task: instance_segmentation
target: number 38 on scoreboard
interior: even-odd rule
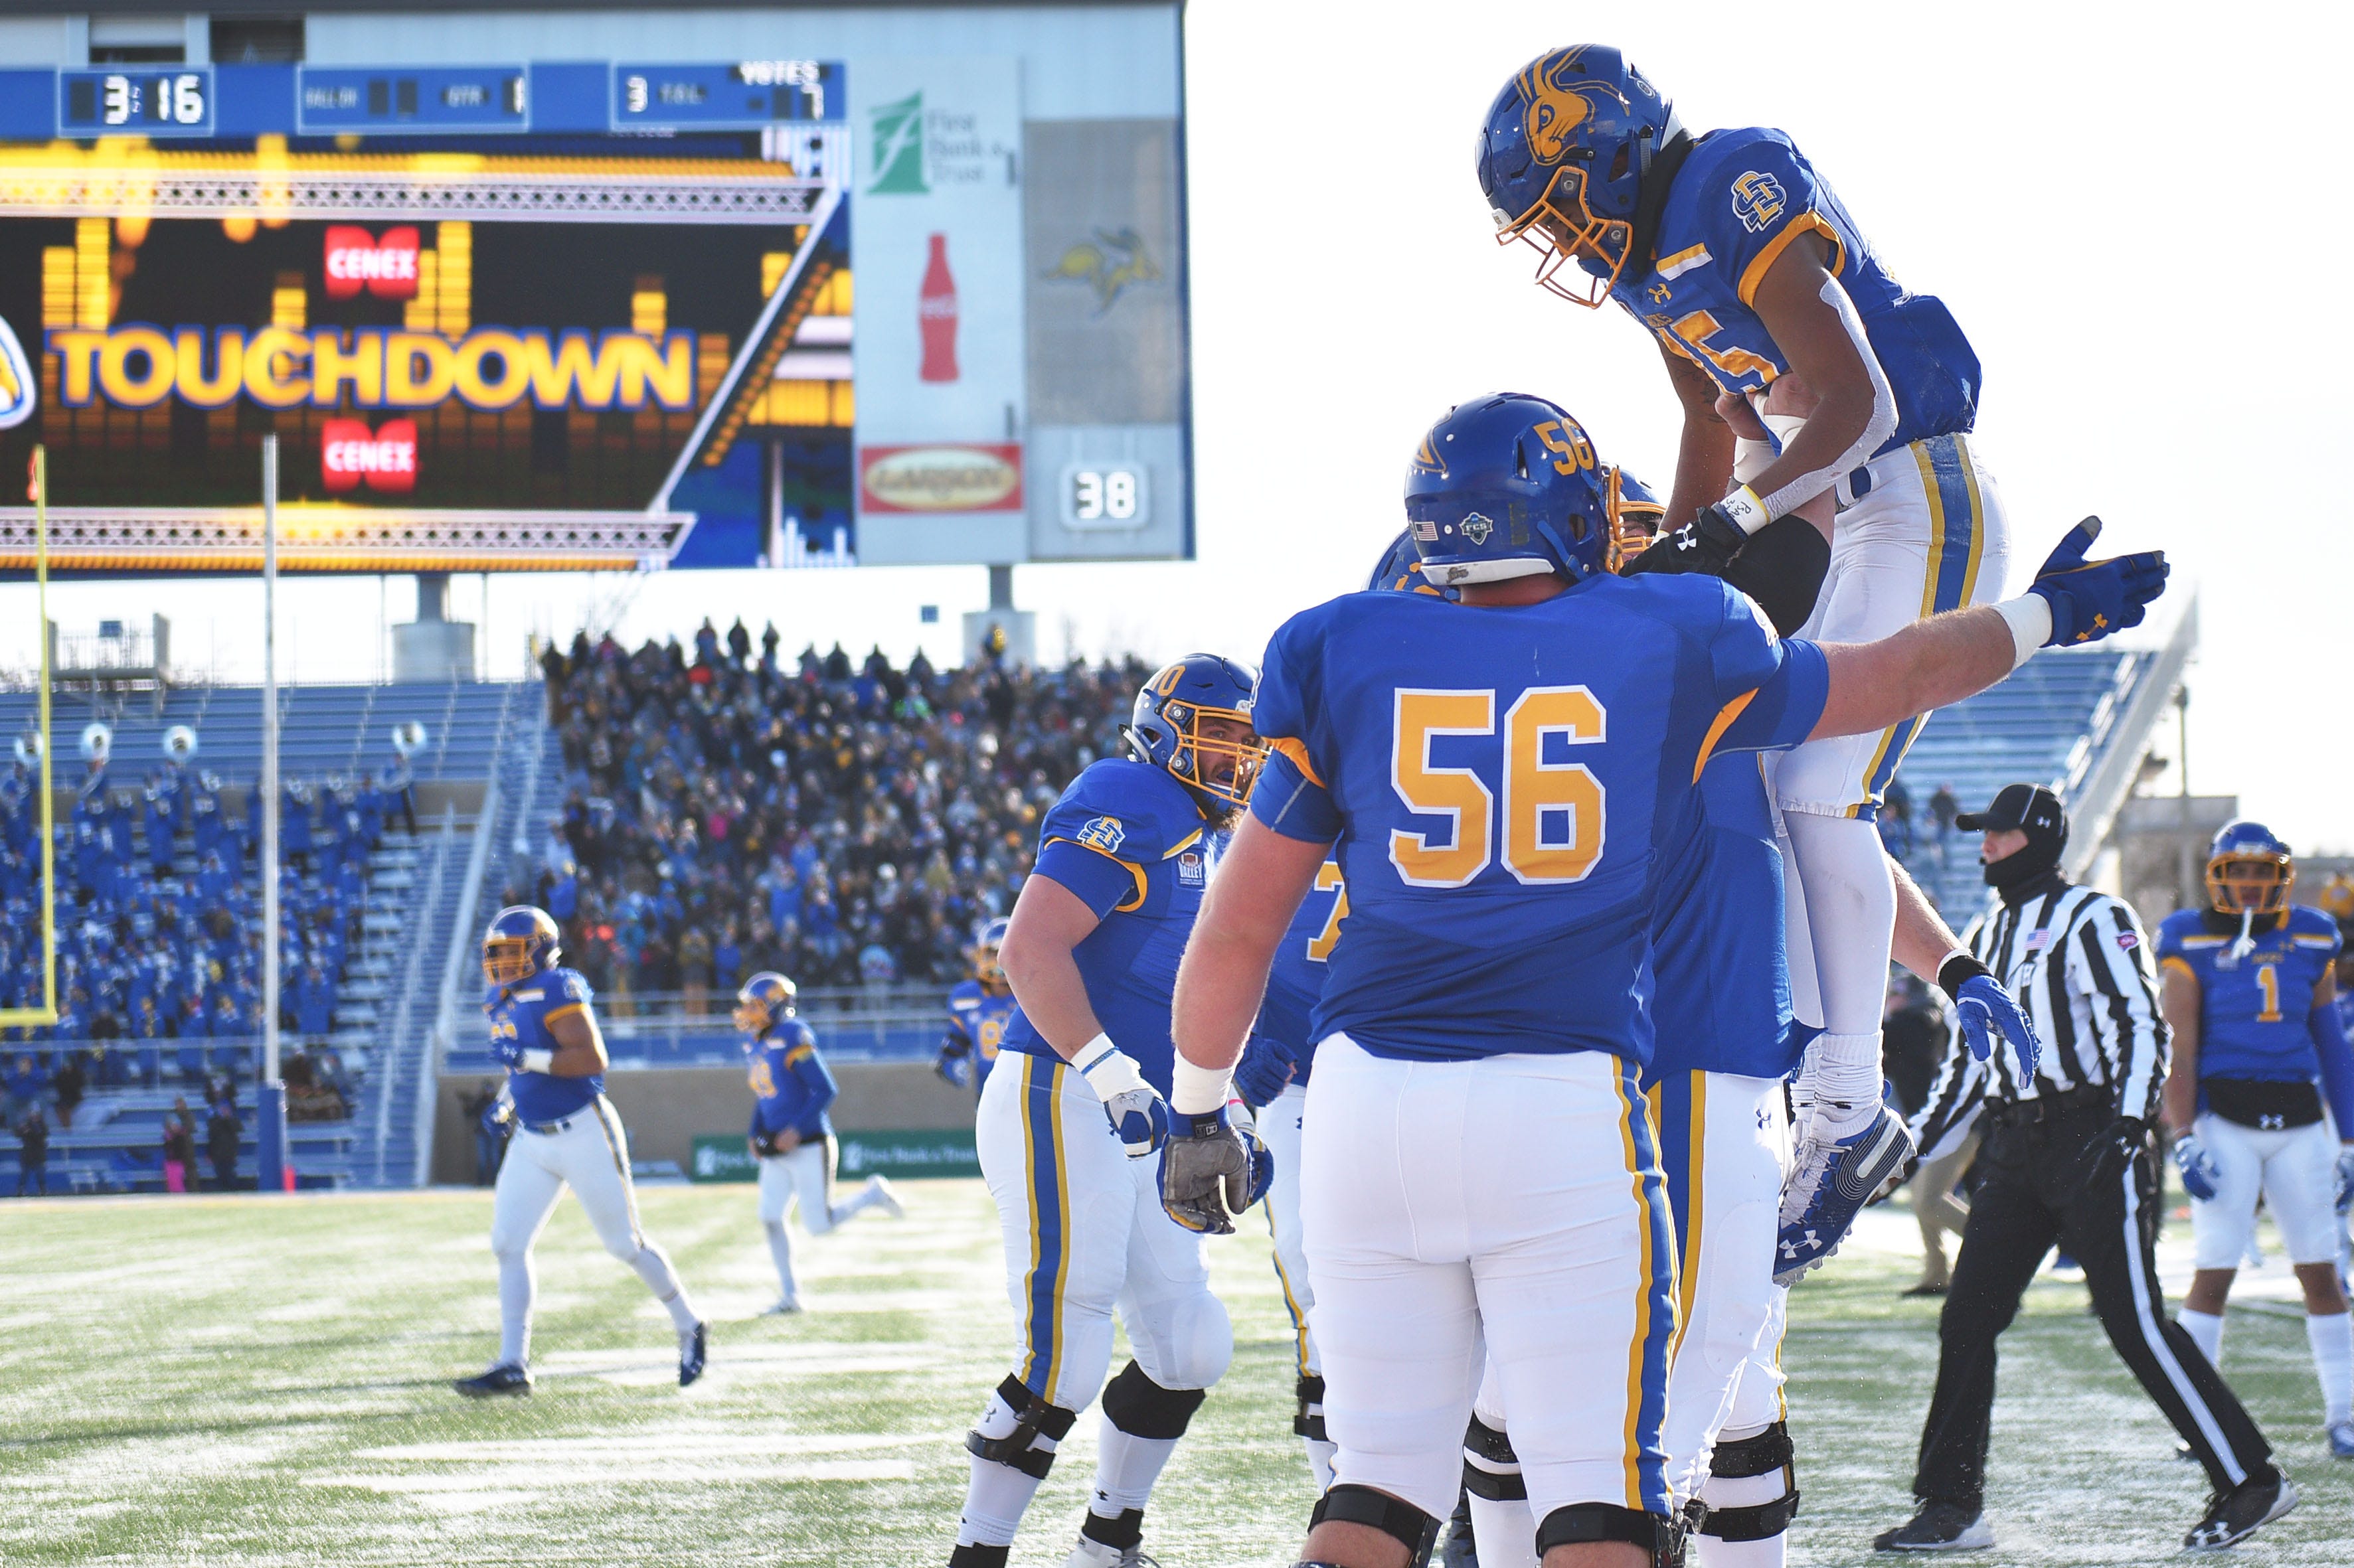
[[[1064,468],[1060,488],[1062,520],[1067,528],[1082,531],[1119,531],[1142,529],[1150,521],[1147,471],[1142,464],[1076,462]]]

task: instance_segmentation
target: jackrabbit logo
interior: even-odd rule
[[[0,319],[0,430],[16,427],[28,418],[36,408],[37,383],[17,337],[5,319]]]

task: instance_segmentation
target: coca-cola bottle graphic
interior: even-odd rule
[[[956,344],[959,303],[947,256],[945,233],[935,233],[929,236],[929,256],[919,293],[918,311],[922,346],[919,379],[928,383],[946,383],[959,380]]]

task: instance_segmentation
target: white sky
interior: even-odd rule
[[[1594,11],[1481,0],[1386,7],[1193,0],[1187,53],[1199,561],[1189,565],[1021,567],[1016,600],[1039,613],[1040,653],[1214,650],[1254,658],[1285,615],[1360,582],[1397,522],[1405,463],[1421,430],[1453,401],[1497,388],[1543,393],[1574,410],[1605,455],[1667,485],[1677,416],[1649,340],[1620,313],[1584,313],[1530,284],[1528,251],[1496,248],[1470,167],[1473,132],[1492,93],[1522,61],[1595,21],[1674,99],[1688,128],[1773,123],[1791,132],[1906,284],[1947,301],[1986,366],[1978,450],[2001,481],[2016,534],[2013,588],[2070,522],[2097,511],[2116,547],[2163,546],[2176,563],[2175,597],[2201,588],[2202,652],[2192,675],[2192,786],[2232,792],[2302,852],[2354,848],[2354,736],[2331,700],[2354,633],[2344,488],[2344,368],[2354,330],[2327,305],[2348,249],[2337,109],[2354,26],[2348,6],[1881,5],[1844,9],[1683,3]],[[986,602],[985,573],[973,568],[493,579],[488,619],[495,673],[518,671],[523,636],[618,615],[625,638],[690,632],[703,614],[777,623],[789,640],[954,658],[960,613]],[[257,585],[61,585],[51,615],[72,630],[108,616],[172,615],[178,658],[246,676],[259,668]],[[374,678],[383,659],[376,578],[287,585],[281,651],[296,679]],[[0,588],[0,659],[30,661],[30,588]],[[455,584],[453,616],[476,616],[480,578]],[[407,579],[392,581],[391,620],[408,618]]]

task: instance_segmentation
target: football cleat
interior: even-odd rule
[[[2247,1480],[2227,1493],[2218,1493],[2211,1499],[2207,1513],[2185,1538],[2185,1549],[2194,1551],[2215,1551],[2232,1547],[2266,1523],[2295,1509],[2301,1499],[2285,1474],[2275,1467],[2269,1476]]]
[[[784,1316],[799,1314],[806,1310],[796,1296],[784,1296],[762,1310],[761,1316]]]
[[[1885,1106],[1880,1106],[1858,1131],[1832,1141],[1812,1130],[1799,1150],[1795,1168],[1784,1190],[1776,1252],[1776,1283],[1787,1287],[1835,1255],[1862,1208],[1883,1181],[1914,1154],[1913,1141],[1903,1121]]]
[[[866,1183],[866,1189],[876,1196],[878,1206],[893,1219],[905,1218],[905,1207],[891,1183],[882,1175],[871,1175]]]
[[[1142,1553],[1140,1546],[1115,1547],[1082,1535],[1065,1562],[1064,1568],[1159,1568],[1155,1560]]]
[[[2333,1457],[2340,1458],[2354,1458],[2354,1422],[2342,1422],[2328,1426],[2327,1435],[2328,1445]]]
[[[706,1366],[708,1323],[699,1320],[691,1330],[680,1335],[679,1386],[685,1387],[699,1380]]]
[[[472,1398],[485,1398],[498,1396],[528,1396],[533,1391],[533,1380],[525,1368],[519,1364],[503,1364],[492,1368],[478,1376],[456,1381],[452,1384],[455,1393]]]
[[[1980,1510],[1964,1509],[1957,1505],[1933,1501],[1922,1504],[1912,1520],[1874,1538],[1872,1547],[1877,1552],[1929,1552],[1985,1550],[1994,1544],[1993,1533]]]

